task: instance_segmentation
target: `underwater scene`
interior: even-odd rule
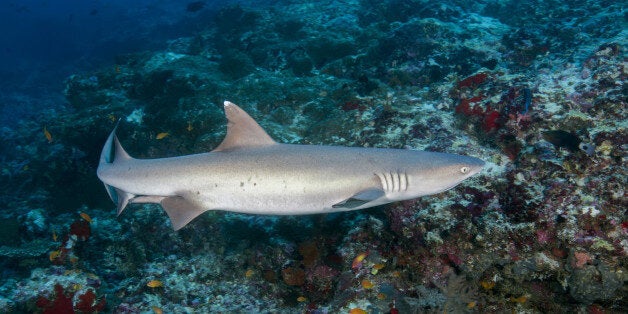
[[[0,267],[0,313],[525,313],[628,313],[628,131],[628,16],[626,2],[605,0],[319,0],[207,1],[140,0],[9,0],[0,2]]]

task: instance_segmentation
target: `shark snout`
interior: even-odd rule
[[[467,156],[468,159],[467,164],[467,168],[468,166],[470,170],[469,172],[469,176],[472,176],[478,173],[482,170],[486,163],[482,160],[474,157],[469,157]]]

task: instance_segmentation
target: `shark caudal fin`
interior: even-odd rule
[[[103,175],[107,168],[112,166],[120,161],[133,159],[122,147],[115,133],[117,129],[118,125],[116,124],[115,128],[110,134],[102,150],[97,171],[98,178],[104,183],[107,192],[113,202],[117,204],[117,214],[120,214],[129,202],[135,195],[126,192],[113,186],[107,184],[103,177]]]

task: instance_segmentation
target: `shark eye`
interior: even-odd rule
[[[463,174],[467,174],[470,170],[470,168],[465,166],[464,166],[460,168],[460,172]]]

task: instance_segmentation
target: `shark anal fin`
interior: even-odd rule
[[[172,196],[163,198],[160,203],[168,215],[171,221],[173,227],[175,231],[180,229],[186,225],[190,222],[195,218],[207,210],[207,209],[202,207],[191,201],[183,197],[179,196]]]
[[[227,128],[227,133],[223,141],[213,152],[225,151],[229,151],[242,148],[263,146],[277,144],[254,119],[238,106],[228,101],[224,101],[224,106],[225,114],[228,121]]]
[[[380,189],[369,189],[355,194],[349,198],[340,202],[336,204],[332,205],[332,208],[343,208],[350,209],[358,207],[377,199],[385,195],[384,191]]]

